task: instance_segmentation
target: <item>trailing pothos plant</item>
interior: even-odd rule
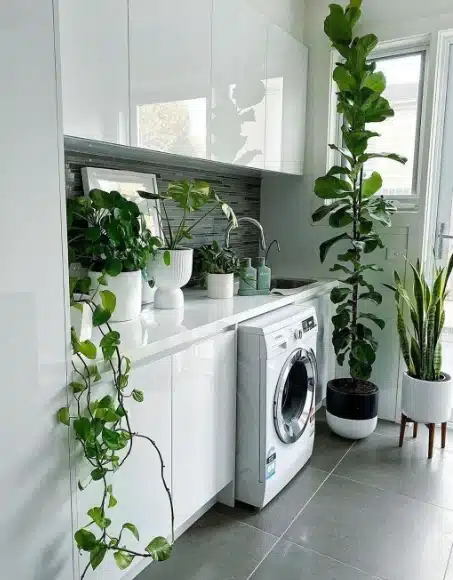
[[[368,60],[371,51],[376,47],[378,40],[374,33],[359,37],[354,36],[354,29],[361,16],[361,0],[352,0],[345,8],[337,4],[330,5],[330,13],[325,22],[324,29],[333,46],[341,56],[333,73],[333,79],[338,86],[337,99],[337,112],[343,116],[342,137],[342,146],[328,145],[341,156],[342,164],[333,166],[326,175],[317,179],[314,188],[315,194],[325,202],[312,216],[315,222],[328,217],[330,226],[345,231],[320,244],[320,261],[325,262],[329,250],[338,243],[346,244],[346,248],[337,256],[338,262],[330,270],[334,272],[343,272],[345,276],[340,286],[331,292],[331,301],[338,306],[332,319],[334,327],[332,342],[340,365],[348,358],[351,380],[370,378],[378,344],[368,323],[372,322],[382,329],[385,321],[363,309],[362,304],[368,300],[380,305],[383,297],[366,278],[367,272],[382,270],[365,259],[366,255],[384,246],[375,225],[391,226],[391,216],[397,209],[395,203],[377,195],[382,186],[382,177],[375,171],[368,175],[366,164],[370,159],[385,158],[404,164],[407,160],[393,153],[375,153],[369,151],[369,140],[380,135],[376,132],[369,130],[367,124],[383,122],[395,113],[381,93],[387,88],[384,73],[376,71],[376,63]]]
[[[161,219],[164,223],[163,233],[164,237],[164,250],[167,250],[164,255],[165,264],[170,265],[171,256],[168,250],[178,250],[182,241],[192,239],[192,230],[204,219],[215,210],[220,209],[230,222],[237,226],[237,220],[233,209],[218,196],[208,183],[200,181],[182,180],[169,183],[165,194],[156,194],[138,190],[139,195],[145,199],[155,199],[160,200],[162,210],[158,210]],[[181,220],[177,226],[172,225],[168,212],[168,202],[173,202],[182,212]],[[191,214],[199,211],[207,205],[211,205],[210,209],[192,223],[188,223]]]
[[[113,194],[114,206],[105,207],[113,196],[92,194],[89,199],[71,200],[67,207],[74,213],[69,219],[69,259],[83,259],[86,265],[95,263],[100,272],[95,288],[90,288],[90,279],[83,276],[70,278],[71,306],[81,309],[85,303],[91,309],[93,326],[99,330],[101,338],[98,347],[91,340],[81,340],[71,327],[72,363],[73,375],[69,388],[74,400],[71,404],[58,410],[57,415],[59,422],[71,428],[90,471],[90,476],[77,484],[81,492],[89,486],[98,485],[99,501],[88,510],[86,523],[75,532],[75,541],[79,550],[88,554],[88,561],[81,574],[81,579],[85,578],[90,569],[95,570],[111,552],[119,569],[126,569],[137,556],[161,561],[170,558],[172,546],[164,537],[148,538],[142,550],[129,547],[126,538],[127,534],[139,541],[139,531],[133,523],[125,521],[119,529],[113,526],[109,513],[118,503],[113,486],[114,477],[131,455],[136,439],[147,440],[160,462],[160,477],[168,498],[173,544],[174,538],[174,513],[171,493],[165,477],[165,467],[162,454],[155,441],[149,436],[135,430],[129,417],[128,402],[141,403],[144,399],[144,391],[129,388],[132,361],[121,352],[121,334],[111,326],[109,321],[116,306],[116,296],[105,285],[104,273],[116,275],[121,264],[121,269],[140,268],[154,246],[141,229],[137,230],[133,220],[138,220],[137,210],[130,205],[122,207],[123,201]],[[112,393],[100,397],[98,384],[103,370],[111,372]],[[105,236],[114,231],[113,240],[108,241]],[[81,289],[88,293],[79,295],[73,292]],[[89,228],[81,227],[88,220]],[[83,233],[85,240],[79,238]]]

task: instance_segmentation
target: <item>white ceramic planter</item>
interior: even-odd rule
[[[140,316],[142,301],[142,275],[141,271],[136,271],[132,272],[123,272],[114,278],[105,274],[106,286],[100,286],[98,290],[109,289],[116,297],[116,307],[111,319],[112,322],[122,322],[136,319]],[[91,289],[99,287],[98,280],[100,274],[97,272],[89,272],[90,279],[92,280]],[[101,303],[100,298],[98,294],[94,299],[96,303]]]
[[[233,298],[234,292],[234,274],[207,274],[207,287],[208,297],[214,299],[228,299]]]
[[[453,383],[450,376],[444,373],[445,380],[439,381],[427,381],[414,378],[410,376],[405,372],[403,376],[402,391],[402,412],[409,418],[417,422],[424,423],[443,423],[449,421],[452,408],[453,408]]]
[[[154,300],[154,307],[158,309],[176,309],[183,308],[184,304],[184,298],[181,288],[189,282],[192,273],[193,261],[193,249],[182,248],[175,250],[158,249],[156,253],[150,260],[148,264],[148,270],[149,274],[154,280],[157,287]],[[164,261],[164,251],[170,252],[170,265],[167,266]]]

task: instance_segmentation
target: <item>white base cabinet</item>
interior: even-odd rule
[[[160,463],[156,452],[147,440],[134,439],[132,453],[122,467],[111,479],[114,495],[118,501],[117,505],[108,511],[108,516],[112,521],[112,531],[118,532],[124,523],[131,522],[139,529],[140,541],[136,541],[133,535],[126,530],[123,539],[129,548],[141,552],[155,536],[170,537],[171,525],[169,502],[160,478]],[[142,390],[144,394],[144,400],[141,404],[129,398],[127,402],[132,430],[148,436],[156,442],[163,456],[165,463],[165,477],[170,487],[172,478],[171,419],[171,356],[142,366],[135,366],[131,372],[130,388]],[[98,505],[102,488],[102,482],[92,482],[83,492],[77,491],[78,526],[82,526],[90,521],[86,512],[91,508]],[[127,573],[118,568],[113,559],[112,554],[108,554],[100,567],[96,570],[90,572],[90,578],[118,580],[125,577]],[[76,476],[84,482],[89,474],[86,460],[81,460]],[[99,398],[112,392],[112,385],[105,383],[99,385]],[[137,558],[126,572],[131,575],[135,566],[140,570],[143,566],[142,558]],[[82,570],[88,561],[85,553],[79,556],[79,564]]]
[[[173,357],[173,489],[176,518],[176,527],[179,527],[234,479],[235,445],[236,367],[236,332],[231,330],[194,345]]]

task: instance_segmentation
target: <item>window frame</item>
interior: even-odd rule
[[[380,42],[370,55],[370,60],[375,60],[408,56],[414,54],[422,54],[422,59],[417,112],[416,146],[414,158],[414,167],[412,185],[413,193],[406,195],[385,195],[386,199],[398,202],[399,211],[418,211],[420,207],[423,159],[427,125],[426,118],[426,109],[430,54],[430,34],[401,39]],[[337,87],[332,77],[335,66],[342,58],[336,50],[332,50],[330,61],[330,91],[329,112],[328,143],[340,143],[342,138],[341,129],[343,122],[342,116],[336,112],[337,96]],[[327,171],[333,164],[341,164],[341,159],[339,153],[329,149],[326,167]]]

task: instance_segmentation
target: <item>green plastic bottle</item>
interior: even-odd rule
[[[260,257],[256,259],[257,279],[257,290],[265,290],[269,291],[271,284],[271,270],[265,263],[265,257]]]
[[[251,258],[244,258],[241,263],[240,275],[239,286],[239,295],[247,295],[254,294],[257,288],[257,270],[251,266]]]

